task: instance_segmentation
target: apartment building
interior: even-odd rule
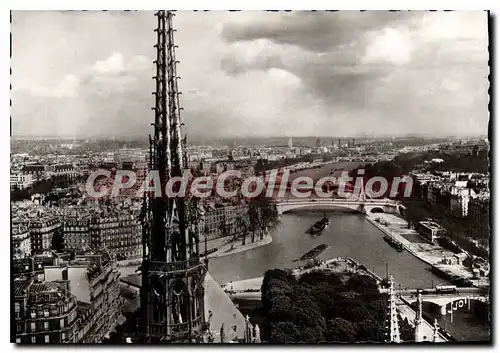
[[[55,165],[50,165],[46,167],[46,171],[48,175],[53,176],[60,176],[75,177],[78,173],[77,169],[71,164],[53,164]]]
[[[469,231],[472,238],[477,239],[488,239],[490,236],[490,199],[489,195],[482,195],[475,198],[470,199],[468,206],[468,215],[470,227]]]
[[[59,281],[65,279],[69,280],[71,293],[78,300],[77,313],[80,321],[75,340],[80,343],[100,343],[103,339],[117,324],[122,323],[121,309],[123,301],[120,295],[119,282],[119,272],[115,262],[107,250],[96,250],[83,255],[78,255],[72,260],[66,261],[62,260],[56,261],[55,266],[46,266],[44,270],[45,274],[45,281]]]
[[[21,223],[19,224],[13,224],[11,231],[12,239],[13,255],[13,259],[20,259],[25,258],[31,256],[31,242],[30,233],[28,228],[26,224]]]
[[[31,239],[31,254],[42,254],[51,252],[52,242],[53,237],[56,232],[62,231],[62,225],[59,219],[55,217],[51,216],[40,216],[40,217],[31,219],[29,223],[29,228]]]
[[[238,218],[245,214],[248,210],[248,206],[244,204],[206,204],[201,207],[201,216],[198,221],[198,229],[201,235],[203,235],[208,240],[216,239],[222,237],[229,236],[233,236],[239,232],[240,232],[240,227],[238,223]]]
[[[76,343],[78,323],[77,312],[77,301],[75,296],[71,294],[70,286],[70,282],[66,280],[62,280],[50,282],[36,283],[31,279],[17,279],[13,281],[14,303],[14,319],[16,327],[16,343],[42,344],[59,343]]]
[[[138,216],[133,213],[124,213],[122,214],[109,214],[101,216],[92,217],[89,224],[90,238],[92,248],[105,248],[112,254],[116,256],[118,260],[142,257],[142,228]]]
[[[63,229],[64,249],[68,251],[85,250],[90,250],[92,245],[91,243],[90,222],[91,218],[90,215],[85,215],[81,217],[71,216],[73,217],[65,217],[63,223]]]
[[[450,214],[455,217],[460,218],[467,218],[469,201],[473,193],[473,190],[463,187],[453,187],[451,191],[450,200]]]

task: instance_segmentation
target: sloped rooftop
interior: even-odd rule
[[[220,342],[220,332],[222,325],[224,325],[225,341],[231,340],[244,337],[245,327],[246,323],[244,317],[218,283],[214,279],[207,271],[204,282],[205,294],[204,300],[205,312],[205,318],[210,324],[210,330],[213,334],[215,342]],[[121,281],[136,287],[140,287],[142,282],[141,275],[133,274],[121,278]]]
[[[205,293],[205,318],[210,324],[210,330],[214,333],[215,342],[220,342],[220,331],[223,324],[226,340],[231,340],[244,337],[245,327],[246,323],[244,317],[218,283],[214,280],[212,276],[207,272],[204,283]]]

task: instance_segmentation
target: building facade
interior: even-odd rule
[[[468,216],[470,227],[469,232],[471,237],[475,239],[488,239],[490,235],[490,229],[489,225],[490,217],[489,213],[490,211],[490,203],[489,196],[481,196],[476,198],[470,199],[468,207]]]
[[[12,236],[13,256],[14,259],[19,259],[26,258],[31,256],[31,242],[30,233],[28,227],[24,224],[18,224],[16,225],[12,225],[12,229],[11,232]]]
[[[64,249],[68,251],[81,250],[90,250],[91,248],[90,220],[90,216],[86,216],[82,218],[74,217],[70,217],[66,218],[63,222],[63,229]]]
[[[53,176],[60,176],[75,177],[78,173],[77,169],[71,164],[56,164],[54,165],[50,165],[46,167],[46,171],[48,175]]]
[[[439,237],[443,232],[443,228],[440,227],[438,223],[427,221],[422,221],[418,222],[415,228],[424,239],[425,239],[430,243],[434,243],[438,236]]]
[[[241,228],[238,219],[248,212],[248,206],[241,204],[234,205],[230,204],[223,204],[221,205],[206,205],[203,207],[202,214],[199,218],[199,225],[198,230],[207,240],[211,240],[228,236],[233,236],[241,232]]]
[[[460,218],[467,218],[468,212],[468,207],[470,198],[469,194],[466,189],[465,192],[461,192],[456,194],[450,194],[450,214],[455,217]]]
[[[120,295],[119,282],[119,273],[115,262],[106,250],[97,250],[90,253],[76,256],[74,260],[56,262],[55,266],[46,266],[44,270],[45,274],[45,281],[57,281],[67,279],[70,284],[70,290],[77,300],[78,308],[79,325],[75,340],[80,343],[100,343],[104,338],[121,320],[121,309],[123,301]]]
[[[17,174],[11,174],[10,177],[10,182],[11,190],[18,189],[20,190],[32,187],[35,181],[33,174],[29,173],[19,173]]]
[[[92,248],[105,248],[119,260],[134,258],[140,258],[142,255],[142,227],[137,217],[133,214],[118,214],[116,215],[110,215],[102,217],[92,217],[90,223],[89,229]]]
[[[42,254],[51,252],[52,242],[53,237],[56,232],[61,231],[62,223],[55,217],[49,216],[30,220],[29,227],[30,234],[31,238],[31,254]]]
[[[75,343],[78,326],[77,307],[76,297],[71,294],[69,281],[59,281],[44,283],[35,283],[30,279],[20,279],[14,281],[13,285],[14,289],[14,316],[16,328],[16,343],[40,344],[61,343]]]

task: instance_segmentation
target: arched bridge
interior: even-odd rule
[[[457,288],[455,292],[451,293],[443,293],[439,292],[434,289],[423,290],[422,299],[423,302],[429,302],[439,306],[441,310],[442,315],[446,314],[447,306],[451,304],[454,310],[466,306],[467,308],[472,300],[480,301],[487,304],[489,303],[489,295],[479,288],[471,287],[473,288]],[[416,303],[418,296],[418,290],[404,290],[402,291],[395,291],[403,300],[409,304]]]
[[[344,208],[367,214],[367,213],[378,212],[401,214],[404,207],[400,202],[388,199],[353,200],[341,198],[337,199],[317,198],[319,199],[309,198],[305,199],[295,198],[288,199],[276,199],[275,203],[276,203],[278,213],[282,214],[286,212],[299,209],[312,210],[335,208]]]

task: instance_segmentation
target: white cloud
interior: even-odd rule
[[[371,43],[366,47],[364,56],[361,61],[363,64],[382,63],[387,63],[397,65],[402,65],[406,64],[410,61],[412,49],[412,45],[409,34],[407,31],[401,29],[389,28],[385,28],[380,31],[376,31],[370,35],[371,39]]]
[[[301,86],[301,81],[298,77],[291,73],[285,70],[277,68],[272,68],[268,70],[268,72],[273,81],[279,84],[288,89],[296,89]]]
[[[92,68],[94,70],[99,73],[116,73],[125,70],[124,59],[122,53],[114,52],[110,57],[105,60],[101,61],[97,61]]]
[[[442,20],[451,27],[439,33],[440,14],[420,14],[390,22],[376,14],[349,12],[331,17],[324,15],[267,15],[256,12],[179,12],[175,18],[178,69],[181,106],[185,108],[182,114],[189,134],[218,136],[233,135],[322,134],[347,135],[359,133],[419,133],[429,131],[447,134],[451,125],[464,133],[486,132],[487,119],[487,63],[485,16],[460,16]],[[52,134],[54,123],[61,134],[72,133],[87,135],[147,136],[153,115],[150,109],[154,102],[153,60],[155,56],[155,21],[152,13],[75,12],[57,13],[15,13],[14,19],[24,15],[25,21],[13,22],[13,87],[18,94],[13,101],[13,115],[18,133]],[[31,31],[30,16],[37,16],[37,33]],[[31,57],[41,57],[40,68],[33,69]],[[239,24],[237,36],[227,36],[233,27],[227,24]],[[46,39],[64,33],[65,42]],[[242,39],[248,31],[252,33],[249,39]],[[32,45],[34,40],[48,45]],[[38,118],[36,124],[31,122],[34,115]]]
[[[73,97],[77,96],[78,93],[79,81],[77,77],[73,75],[66,75],[62,81],[56,86],[53,92],[54,96],[59,97],[57,98],[66,97]]]
[[[152,67],[152,62],[148,58],[143,55],[136,55],[128,62],[127,66],[127,70],[140,71],[153,68]]]

